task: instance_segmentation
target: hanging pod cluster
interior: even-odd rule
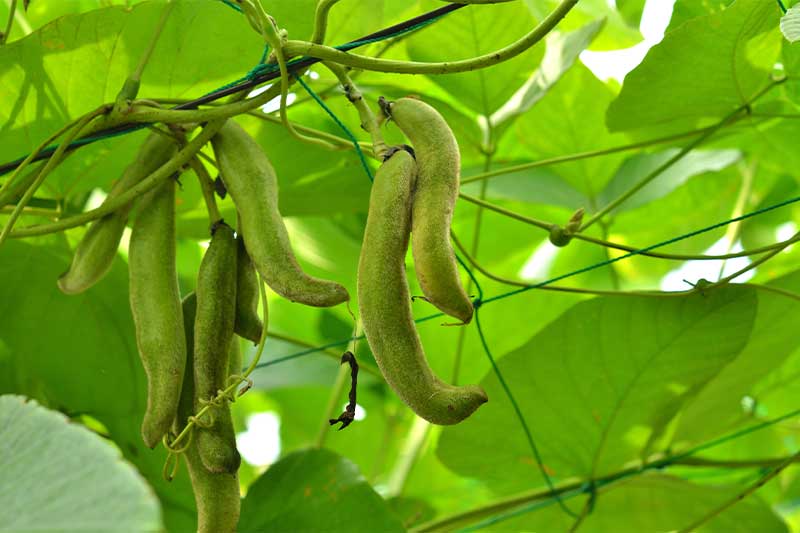
[[[485,392],[477,385],[450,386],[435,375],[428,364],[411,312],[411,301],[405,267],[405,259],[410,237],[416,273],[425,298],[442,311],[466,324],[472,319],[473,307],[460,280],[456,258],[448,236],[459,185],[460,157],[455,137],[444,119],[434,108],[416,99],[403,98],[393,103],[382,101],[382,107],[409,139],[414,146],[391,150],[375,177],[371,193],[368,216],[359,263],[358,278],[359,309],[366,338],[385,379],[402,400],[419,416],[435,424],[455,424],[465,419],[487,400]]]
[[[348,292],[339,284],[309,276],[301,268],[293,252],[278,206],[277,182],[273,168],[256,142],[231,119],[220,126],[211,141],[225,187],[237,207],[238,233],[221,219],[211,225],[211,240],[199,267],[195,290],[181,300],[176,263],[176,179],[165,178],[137,200],[92,223],[78,244],[70,267],[58,280],[59,289],[68,294],[79,294],[96,284],[110,270],[130,214],[134,214],[129,246],[130,304],[134,321],[138,350],[147,378],[147,403],[141,427],[142,440],[152,449],[169,434],[174,438],[191,422],[195,424],[188,437],[179,442],[186,459],[195,494],[199,532],[234,532],[239,514],[239,490],[237,473],[241,460],[236,444],[230,408],[233,392],[223,393],[241,378],[242,360],[238,337],[259,344],[266,328],[267,309],[259,316],[260,276],[281,296],[311,306],[332,306],[349,300]],[[154,133],[146,139],[133,162],[110,191],[106,203],[129,190],[169,162],[179,152],[173,138]]]

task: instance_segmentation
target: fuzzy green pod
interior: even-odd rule
[[[243,239],[238,235],[237,240],[237,275],[235,333],[241,337],[247,339],[256,344],[260,341],[263,328],[263,324],[258,312],[258,307],[260,296],[260,290],[257,272],[253,263],[245,247]],[[265,308],[265,319],[268,312]]]
[[[415,152],[419,171],[412,207],[412,249],[417,277],[424,295],[432,304],[445,313],[458,319],[463,323],[469,323],[473,314],[473,306],[461,282],[455,254],[450,241],[450,230],[453,213],[459,190],[460,158],[459,149],[452,131],[444,119],[434,108],[419,100],[406,97],[388,105],[392,118],[411,142]]]
[[[196,443],[192,441],[186,451],[185,457],[192,484],[198,515],[198,533],[233,533],[236,529],[240,512],[240,493],[237,473],[212,473],[205,468],[198,452]],[[188,417],[193,414],[194,391],[193,362],[191,356],[187,361],[182,390],[180,405],[174,427],[175,434],[179,433],[188,423]],[[183,301],[184,324],[188,353],[192,353],[194,338],[194,324],[197,306],[196,293],[190,293]]]
[[[453,386],[440,380],[429,367],[411,312],[410,297],[406,276],[405,261],[411,223],[411,200],[416,170],[413,157],[403,150],[393,153],[376,173],[370,198],[369,211],[359,262],[358,277],[358,294],[360,315],[367,340],[386,381],[398,395],[416,414],[432,423],[443,425],[455,424],[465,419],[487,400],[485,392],[477,385]]]
[[[333,306],[349,300],[347,290],[337,283],[309,276],[300,267],[292,249],[288,234],[278,207],[278,184],[273,167],[257,142],[233,120],[228,120],[211,140],[225,187],[235,203],[241,218],[241,230],[247,250],[257,269],[268,285],[280,295],[290,300],[317,307]]]
[[[147,406],[142,425],[142,436],[146,445],[152,449],[169,429],[177,411],[186,360],[186,347],[183,329],[183,322],[176,267],[175,228],[175,181],[168,180],[142,197],[130,238],[129,257],[130,303],[135,326],[138,349],[148,380]]]
[[[233,337],[236,308],[237,244],[232,228],[220,220],[213,228],[211,242],[201,262],[196,288],[197,304],[194,332],[194,362],[195,410],[199,411],[203,406],[203,402],[214,398],[218,391],[226,388],[229,364],[229,351]],[[240,464],[240,456],[236,448],[235,435],[229,405],[225,404],[211,409],[194,434],[200,456],[206,468],[212,472],[236,472]]]
[[[58,279],[58,286],[65,294],[76,294],[87,290],[105,276],[112,266],[124,230],[126,226],[131,205],[127,206],[92,223],[76,248],[70,268]],[[105,201],[107,202],[126,191],[164,164],[175,154],[177,149],[175,143],[165,136],[153,133],[148,136],[142,145],[134,162],[127,167],[119,181],[113,186]]]

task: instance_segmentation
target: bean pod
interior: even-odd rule
[[[477,385],[453,386],[443,382],[435,375],[428,364],[411,312],[409,288],[406,277],[405,260],[411,225],[411,203],[416,171],[414,159],[408,152],[401,150],[393,153],[376,173],[370,198],[369,211],[358,268],[358,294],[360,315],[367,340],[384,377],[393,390],[416,414],[432,423],[443,425],[455,424],[465,419],[487,400],[485,392]]]
[[[458,145],[452,131],[444,119],[434,108],[419,100],[406,97],[388,105],[388,111],[394,121],[412,143],[416,156],[419,174],[417,179],[412,208],[412,248],[416,274],[422,290],[428,301],[445,313],[458,319],[463,323],[469,323],[473,314],[473,306],[461,282],[455,254],[450,241],[450,229],[455,204],[459,190],[460,158]]]
[[[240,493],[237,473],[213,473],[205,468],[198,452],[196,443],[192,441],[187,448],[185,456],[196,502],[198,521],[197,533],[233,533],[236,529],[240,512]],[[175,433],[179,433],[186,425],[189,417],[193,414],[194,402],[194,387],[193,362],[191,356],[187,361],[181,396],[181,400],[174,428]],[[192,353],[194,340],[194,327],[197,305],[196,293],[190,293],[183,301],[184,326],[188,353]]]
[[[256,269],[245,247],[243,239],[239,235],[237,239],[237,287],[235,327],[235,333],[241,337],[247,339],[256,344],[260,341],[263,328],[263,323],[258,314],[258,308],[260,293],[259,281]],[[265,309],[264,314],[266,319],[269,310]]]
[[[278,208],[278,187],[274,169],[256,141],[233,120],[228,120],[211,140],[226,189],[233,199],[241,218],[241,230],[247,250],[258,271],[272,289],[289,300],[312,306],[325,307],[336,305],[348,300],[349,296],[345,288],[339,284],[310,276],[302,270],[293,252],[287,231]]]
[[[177,410],[186,359],[186,346],[183,329],[183,322],[176,267],[175,228],[175,181],[168,180],[142,197],[130,237],[129,255],[130,303],[135,326],[138,349],[148,380],[147,404],[142,427],[142,436],[146,445],[152,449],[169,429]]]
[[[196,288],[197,300],[197,311],[194,329],[194,362],[195,410],[198,411],[221,390],[226,388],[229,365],[229,351],[233,337],[236,307],[237,245],[232,228],[223,222],[219,222],[213,227],[211,242],[201,262]],[[240,456],[236,448],[235,437],[229,404],[225,403],[213,407],[195,432],[195,438],[200,456],[206,468],[212,472],[236,472],[240,464]]]

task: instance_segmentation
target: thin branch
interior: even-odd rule
[[[382,72],[412,74],[443,74],[472,71],[498,64],[518,56],[543,39],[567,14],[577,4],[578,0],[563,0],[560,4],[533,30],[514,43],[496,51],[469,59],[449,62],[437,62],[431,63],[380,59],[341,51],[335,48],[309,42],[290,40],[286,43],[285,50],[288,57],[305,56],[318,58],[325,61],[330,61],[355,68]]]
[[[776,249],[781,249],[800,241],[800,237],[794,236],[787,240],[753,249],[725,254],[709,255],[683,254],[670,254],[651,251],[641,252],[636,255],[664,259],[684,261],[693,260],[720,260],[751,256],[772,251]],[[529,217],[479,199],[461,192],[458,196],[462,199],[523,223],[531,225],[547,231],[552,227],[551,223]],[[627,252],[637,252],[640,248],[608,241],[581,234],[575,234],[572,238],[579,240]]]
[[[657,291],[625,291],[609,290],[591,289],[572,287],[565,287],[550,285],[539,286],[539,283],[529,283],[504,277],[494,274],[481,265],[467,250],[463,243],[460,241],[455,233],[451,231],[451,238],[460,252],[469,263],[477,270],[488,278],[503,284],[518,287],[534,287],[538,289],[559,292],[564,292],[589,295],[612,296],[639,296],[662,297],[684,296],[694,291],[677,291],[673,292]]]
[[[709,521],[718,516],[731,507],[754,493],[770,481],[776,477],[784,470],[800,458],[800,451],[792,456],[787,458],[756,482],[720,506],[689,525],[681,529],[678,533],[690,533]]]
[[[461,186],[471,183],[530,169],[549,166],[607,155],[649,147],[703,134],[710,130],[712,126],[645,141],[614,147],[554,157],[507,167],[492,171],[483,173],[461,180]]]
[[[333,72],[339,81],[347,98],[353,105],[358,110],[361,122],[361,127],[371,135],[374,155],[377,159],[382,160],[383,156],[388,152],[388,147],[385,142],[380,127],[380,123],[345,68],[333,63],[325,62],[324,65]]]

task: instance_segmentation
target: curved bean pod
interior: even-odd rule
[[[236,529],[240,512],[240,493],[237,473],[212,473],[205,468],[198,452],[196,443],[192,441],[187,448],[185,456],[194,494],[198,518],[197,533],[233,533]],[[193,362],[191,356],[187,361],[178,413],[174,427],[175,433],[179,433],[188,423],[188,417],[193,414],[194,394]],[[197,302],[195,293],[190,293],[183,301],[184,324],[188,353],[192,353],[194,338],[194,323],[196,314]]]
[[[417,277],[424,294],[431,303],[443,312],[458,319],[465,324],[472,320],[473,306],[461,282],[455,254],[450,241],[450,227],[459,188],[460,160],[459,149],[452,131],[443,118],[435,109],[419,100],[406,97],[388,105],[388,110],[392,118],[411,142],[415,152],[419,171],[412,207],[412,249]]]
[[[226,389],[229,365],[229,353],[233,337],[236,306],[237,245],[232,228],[223,222],[218,222],[212,230],[212,239],[200,265],[196,289],[197,301],[197,311],[194,329],[194,362],[195,410],[199,411],[203,406],[203,402],[214,398],[219,390]],[[225,403],[211,409],[195,432],[195,442],[204,465],[210,472],[236,472],[240,464],[240,456],[236,448],[235,437],[229,404]]]
[[[170,179],[142,197],[130,239],[129,256],[130,303],[135,326],[138,349],[148,380],[147,406],[142,424],[142,436],[146,445],[153,449],[169,429],[177,411],[186,360],[186,348],[176,267],[175,228],[175,182]]]
[[[333,306],[347,301],[349,296],[345,288],[337,283],[309,276],[301,268],[293,252],[287,231],[278,208],[278,187],[274,169],[256,141],[233,120],[228,120],[213,138],[212,142],[224,183],[236,206],[242,221],[241,232],[244,238],[246,248],[258,271],[270,287],[285,298],[311,306],[324,307]]]
[[[394,152],[380,168],[375,176],[370,199],[369,211],[359,263],[358,278],[359,310],[365,334],[376,360],[388,384],[416,414],[432,423],[443,425],[455,424],[465,419],[487,400],[485,392],[477,385],[453,386],[440,380],[429,367],[412,315],[405,265],[411,222],[411,200],[416,170],[413,158],[407,151]]]

